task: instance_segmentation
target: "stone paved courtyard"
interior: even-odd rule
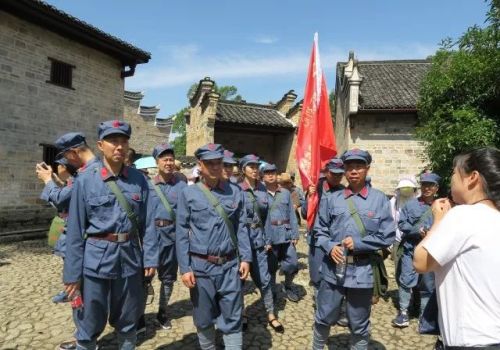
[[[71,318],[70,306],[66,304],[53,304],[50,299],[61,289],[61,273],[62,263],[59,258],[52,255],[50,249],[43,240],[39,240],[0,245],[0,349],[55,349],[57,344],[72,337],[73,325]],[[278,304],[280,318],[286,329],[283,335],[277,334],[267,327],[266,318],[263,306],[259,300],[259,293],[248,283],[245,301],[248,308],[249,326],[244,335],[244,349],[307,349],[311,346],[313,311],[311,289],[308,285],[307,260],[307,247],[303,239],[298,245],[301,269],[296,279],[297,288],[303,294],[303,299],[298,303],[291,303],[282,298]],[[198,349],[194,325],[192,324],[191,309],[187,289],[178,281],[170,303],[170,312],[173,328],[168,331],[157,329],[153,322],[157,307],[157,295],[155,302],[148,306],[146,318],[148,325],[147,334],[139,343],[138,349]],[[416,331],[417,319],[413,318],[410,327],[402,330],[393,328],[389,323],[395,314],[394,304],[397,293],[395,282],[392,277],[390,287],[389,297],[375,305],[372,312],[372,332],[371,349],[432,349],[435,340],[434,336],[419,336]],[[333,327],[330,339],[330,349],[346,349],[349,337],[347,328]],[[100,349],[116,349],[116,344],[112,328],[108,327],[99,341]],[[393,271],[393,266],[391,262],[386,264],[388,271]],[[155,291],[159,290],[159,283],[155,279]]]

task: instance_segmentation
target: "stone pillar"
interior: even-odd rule
[[[275,109],[282,113],[286,115],[290,110],[297,97],[293,89],[285,93],[281,100],[276,103]]]
[[[214,142],[214,128],[217,106],[220,96],[220,95],[213,90],[215,83],[207,77],[201,80],[195,93],[190,100],[191,107],[189,111],[189,115],[186,119],[186,155],[193,155],[197,148],[205,144]]]

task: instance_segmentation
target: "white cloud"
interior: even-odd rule
[[[201,48],[195,44],[186,44],[184,45],[160,45],[158,48],[160,55],[165,55],[173,60],[178,61],[182,61],[189,60],[195,58]]]
[[[260,36],[255,38],[252,40],[256,43],[270,45],[268,44],[273,44],[277,42],[278,40],[278,38],[273,36]]]
[[[199,48],[195,45],[165,47],[170,53],[171,59],[155,65],[153,62],[143,67],[140,66],[134,77],[127,80],[127,88],[136,90],[180,86],[184,86],[208,76],[215,79],[266,78],[284,76],[299,75],[306,76],[310,53],[309,50],[300,52],[288,50],[278,55],[244,55],[235,53],[231,54],[217,54],[210,56],[200,52]],[[321,62],[326,74],[334,74],[335,67],[338,61],[346,61],[350,49],[354,49],[356,58],[363,61],[370,60],[424,58],[436,51],[436,46],[428,46],[416,43],[402,46],[378,46],[374,48],[350,48],[320,47]]]

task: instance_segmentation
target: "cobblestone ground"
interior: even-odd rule
[[[66,304],[54,304],[50,301],[51,297],[61,290],[61,277],[62,261],[53,255],[43,240],[0,245],[0,349],[55,349],[59,342],[71,339],[73,330],[70,306]],[[267,327],[264,308],[259,299],[259,292],[248,283],[245,301],[248,308],[249,326],[244,335],[244,349],[308,349],[311,345],[313,312],[312,291],[308,285],[307,258],[307,246],[303,240],[298,245],[301,269],[295,281],[303,299],[298,303],[291,303],[281,298],[278,304],[280,318],[286,330],[283,335],[277,334]],[[138,349],[197,349],[197,339],[192,321],[191,310],[187,289],[178,281],[170,302],[170,312],[173,328],[167,331],[156,328],[154,321],[157,305],[157,300],[147,307],[146,316],[148,327],[146,335],[139,343]],[[371,349],[432,349],[435,340],[434,336],[421,336],[417,334],[416,327],[417,320],[412,318],[410,327],[402,330],[391,327],[390,322],[395,315],[396,287],[392,277],[388,300],[382,300],[372,309],[372,328]],[[346,349],[349,339],[348,328],[332,327],[329,345],[331,349]],[[112,329],[108,326],[99,340],[100,349],[116,349],[116,340]],[[393,266],[391,262],[386,264],[388,271],[393,271]],[[155,290],[159,291],[159,282],[155,281]]]

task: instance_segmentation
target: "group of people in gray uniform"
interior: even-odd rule
[[[144,330],[145,290],[143,281],[157,275],[161,282],[160,299],[157,317],[158,324],[165,329],[171,328],[167,308],[179,270],[182,283],[188,288],[193,308],[193,319],[201,349],[215,349],[215,329],[221,332],[226,349],[241,349],[246,321],[243,293],[244,282],[249,275],[259,290],[267,313],[269,326],[276,332],[285,333],[285,326],[278,319],[275,305],[282,291],[290,301],[299,302],[300,296],[292,282],[299,269],[296,247],[299,238],[299,226],[289,191],[277,185],[277,166],[267,163],[259,170],[259,156],[248,154],[237,160],[219,144],[208,144],[196,150],[200,175],[199,181],[189,186],[175,171],[175,151],[167,142],[157,145],[152,152],[158,166],[158,175],[150,179],[137,169],[124,165],[131,135],[131,125],[119,120],[110,120],[99,124],[97,146],[102,156],[94,156],[83,135],[77,132],[68,133],[57,139],[58,161],[77,169],[72,182],[63,187],[56,186],[50,178],[51,170],[37,167],[37,171],[46,184],[42,198],[55,204],[67,221],[65,232],[59,239],[57,249],[64,258],[63,280],[68,299],[82,296],[84,306],[73,310],[76,341],[60,348],[96,349],[98,338],[108,322],[115,328],[120,350],[135,349],[138,331]],[[306,195],[319,195],[319,205],[314,226],[308,230],[310,276],[315,293],[315,320],[313,328],[313,349],[324,349],[331,328],[339,319],[343,302],[352,336],[351,349],[368,349],[372,297],[382,251],[393,244],[396,227],[386,195],[372,187],[366,180],[371,162],[370,153],[355,148],[328,163],[318,184],[309,188]],[[423,234],[429,224],[428,215],[422,220],[416,219],[425,205],[419,202],[402,216],[407,232]],[[223,169],[235,164],[240,167],[239,178],[229,177]],[[402,284],[402,298],[408,300],[414,282]],[[285,276],[281,289],[275,280],[279,269]],[[345,264],[345,274],[340,277],[336,272],[337,264]],[[406,252],[415,239],[409,237],[403,245]],[[345,175],[347,186],[340,184]]]

